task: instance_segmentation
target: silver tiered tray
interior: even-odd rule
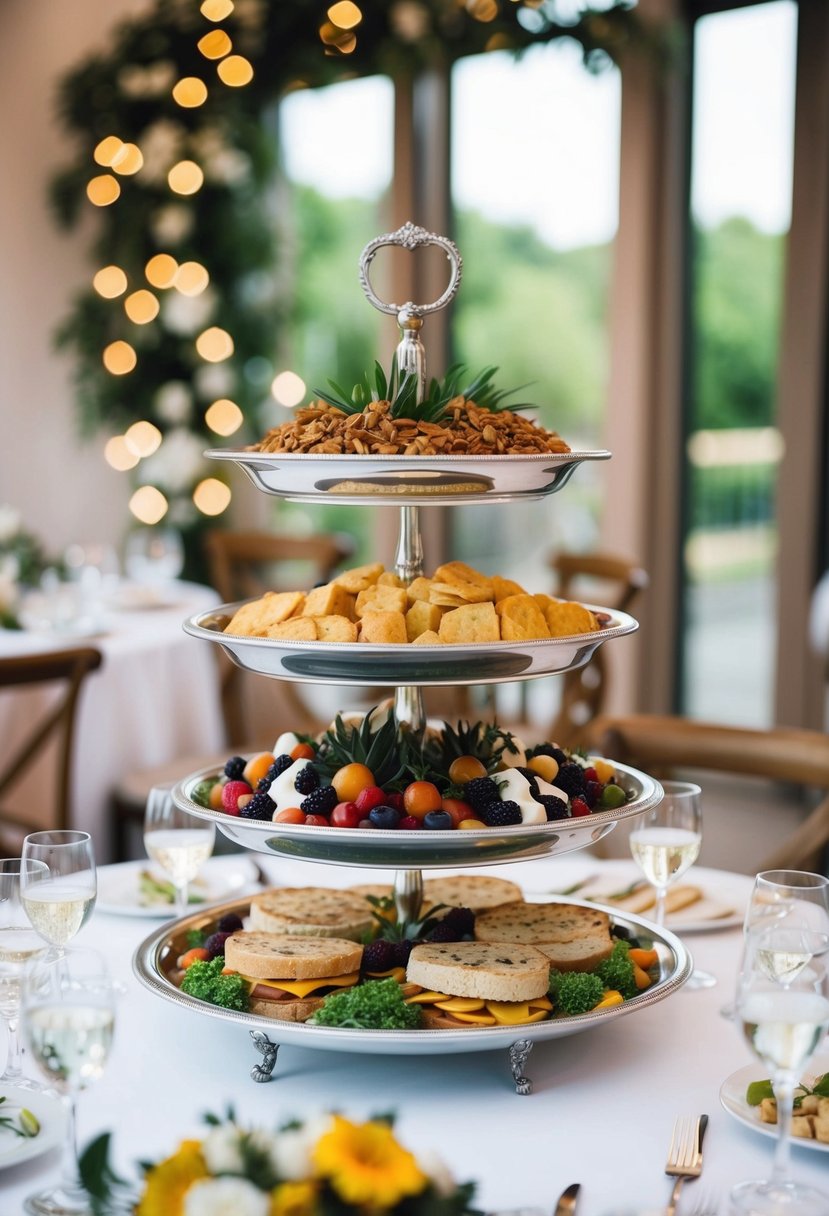
[[[344,1029],[285,1022],[217,1007],[181,992],[171,977],[177,957],[187,948],[187,931],[205,927],[230,911],[245,916],[250,901],[237,901],[163,925],[144,940],[133,958],[133,969],[138,979],[157,995],[181,1007],[247,1028],[264,1060],[250,1071],[255,1080],[269,1080],[279,1045],[368,1054],[425,1055],[508,1049],[511,1068],[518,1093],[530,1093],[531,1083],[522,1073],[533,1044],[596,1029],[619,1017],[645,1010],[677,991],[689,977],[694,963],[688,951],[674,934],[632,914],[612,910],[612,921],[635,935],[641,933],[652,940],[660,958],[660,977],[650,988],[622,1004],[578,1016],[569,1016],[526,1025],[396,1031]],[[572,898],[556,897],[556,901],[583,907],[596,907]],[[269,1036],[277,1036],[280,1042],[275,1044]]]
[[[398,505],[440,505],[491,504],[540,499],[561,489],[581,462],[609,460],[611,453],[606,450],[491,456],[380,456],[268,453],[243,449],[210,449],[204,454],[210,459],[230,462],[240,467],[260,490],[297,502],[338,502],[360,505],[376,505],[382,500]]]
[[[634,618],[622,612],[592,608],[611,618],[610,626],[588,633],[531,641],[427,646],[295,641],[228,634],[223,631],[240,604],[224,605],[189,618],[182,627],[192,636],[220,645],[238,666],[261,675],[307,683],[336,683],[396,687],[401,685],[436,686],[450,684],[489,684],[562,673],[585,665],[600,644],[636,631],[638,624]]]
[[[194,816],[211,820],[229,839],[253,851],[297,859],[340,865],[411,869],[433,869],[531,859],[583,849],[603,838],[619,821],[643,813],[659,802],[664,794],[658,782],[634,769],[611,761],[618,780],[629,796],[629,801],[621,807],[537,825],[522,825],[461,831],[353,829],[251,820],[206,808],[193,801],[191,794],[200,781],[218,776],[217,769],[203,769],[174,786],[172,796],[177,805]]]

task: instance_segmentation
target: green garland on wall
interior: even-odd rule
[[[145,15],[119,27],[106,54],[87,60],[60,83],[61,120],[76,139],[76,159],[52,184],[57,216],[69,228],[95,210],[94,273],[108,269],[75,298],[58,340],[75,355],[77,400],[82,433],[108,433],[107,460],[131,474],[143,497],[132,508],[146,522],[170,522],[186,531],[206,521],[193,499],[194,488],[211,474],[200,453],[218,439],[204,417],[214,402],[224,427],[245,418],[233,442],[260,430],[259,409],[269,394],[276,334],[287,308],[274,273],[280,248],[271,192],[277,156],[273,107],[291,89],[324,85],[356,75],[410,73],[496,48],[519,50],[566,35],[580,43],[587,68],[598,70],[632,46],[655,46],[657,37],[626,2],[603,8],[566,0],[361,0],[331,5],[310,0],[156,0]],[[221,509],[221,485],[212,484],[201,503],[210,515]]]

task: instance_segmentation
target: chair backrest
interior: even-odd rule
[[[562,598],[583,600],[614,610],[628,612],[649,584],[648,574],[633,560],[602,553],[579,554],[573,553],[557,553],[549,562],[557,577],[556,594]],[[560,706],[556,717],[547,729],[547,737],[564,747],[578,744],[583,740],[586,724],[605,710],[609,683],[607,657],[600,646],[586,665],[565,675],[562,680]]]
[[[61,829],[71,825],[71,783],[74,741],[80,690],[86,677],[101,666],[102,654],[94,648],[74,648],[65,650],[0,659],[0,691],[53,685],[53,694],[36,703],[27,698],[27,709],[36,704],[31,722],[27,721],[10,755],[5,755],[0,763],[0,835],[6,848],[14,847],[18,838],[37,827],[50,826]],[[48,824],[43,824],[42,817],[28,818],[20,805],[10,809],[9,796],[33,763],[50,745],[56,749],[56,772],[54,800]]]
[[[590,724],[590,742],[598,751],[612,759],[638,767],[658,777],[689,770],[757,778],[809,790],[822,790],[824,797],[774,851],[757,865],[757,869],[812,868],[820,864],[820,853],[829,843],[829,738],[824,733],[790,728],[752,729],[688,720],[674,716],[631,715],[602,717]]]

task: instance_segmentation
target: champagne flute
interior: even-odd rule
[[[212,853],[215,836],[214,824],[195,818],[179,808],[172,799],[171,786],[157,786],[150,789],[144,819],[144,844],[148,855],[161,868],[171,881],[175,890],[175,909],[178,917],[184,916],[187,910],[189,884],[198,874],[203,864]]]
[[[761,922],[746,933],[743,959],[737,985],[736,1018],[750,1047],[770,1071],[777,1104],[778,1138],[770,1180],[742,1182],[730,1192],[734,1212],[755,1216],[825,1216],[829,1208],[829,1196],[815,1188],[796,1183],[791,1177],[790,1162],[791,1119],[795,1092],[807,1063],[829,1029],[829,932],[816,926],[810,918],[788,917],[786,922]]]
[[[113,1037],[115,986],[109,976],[104,958],[92,950],[73,949],[61,955],[51,951],[46,957],[34,960],[27,969],[24,982],[24,1031],[28,1045],[37,1064],[52,1086],[57,1089],[67,1109],[67,1122],[61,1181],[55,1186],[26,1198],[25,1211],[33,1216],[74,1216],[91,1212],[91,1197],[81,1183],[79,1174],[75,1122],[77,1095],[102,1075]]]
[[[43,940],[32,927],[21,902],[21,874],[48,876],[48,867],[42,862],[16,858],[0,860],[0,1011],[8,1030],[8,1049],[5,1069],[0,1079],[0,1083],[12,1084],[25,1089],[43,1089],[41,1085],[24,1077],[22,1071],[22,1052],[19,1034],[21,998],[21,984],[25,966],[29,960],[42,954],[47,948]]]
[[[96,900],[97,882],[93,845],[89,833],[71,830],[51,830],[32,833],[24,839],[22,859],[43,861],[49,869],[45,877],[40,871],[21,874],[21,891],[24,908],[32,924],[41,937],[58,948],[59,954],[63,954],[67,943],[72,940],[89,918]]]

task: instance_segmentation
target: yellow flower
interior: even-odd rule
[[[270,1216],[316,1216],[317,1210],[317,1184],[313,1182],[285,1182],[276,1187],[271,1193]]]
[[[389,1126],[385,1123],[373,1122],[357,1125],[334,1115],[334,1128],[320,1138],[313,1152],[313,1158],[319,1174],[328,1179],[336,1192],[347,1203],[383,1209],[391,1209],[403,1198],[419,1193],[427,1186],[428,1180],[418,1167],[414,1157],[397,1143]]]
[[[136,1210],[136,1216],[181,1216],[185,1194],[195,1181],[208,1176],[208,1170],[201,1153],[201,1141],[188,1140],[182,1142],[174,1155],[153,1167],[147,1174],[144,1193]]]

